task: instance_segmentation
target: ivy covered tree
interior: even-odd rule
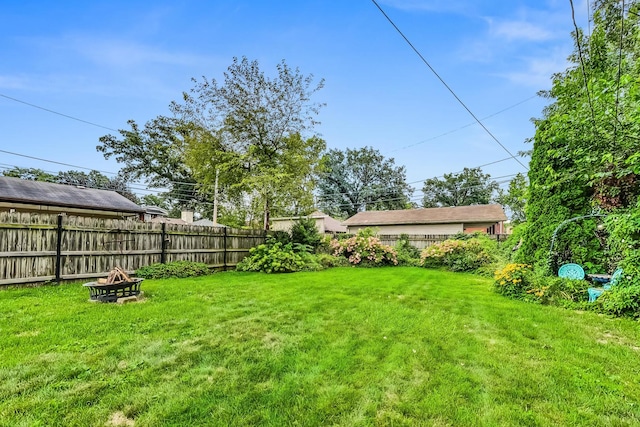
[[[535,121],[536,130],[529,172],[530,190],[527,208],[527,231],[519,256],[523,261],[547,264],[553,231],[564,221],[571,218],[632,206],[637,198],[640,168],[640,81],[637,77],[640,71],[640,45],[637,1],[598,0],[594,3],[593,30],[590,36],[577,27],[573,35],[575,48],[569,59],[571,66],[566,70],[553,76],[551,90],[540,93],[552,102],[543,112],[543,117]],[[604,263],[595,219],[586,218],[569,225],[558,234],[553,261],[557,264],[569,261],[580,263]]]

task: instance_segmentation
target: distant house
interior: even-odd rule
[[[270,229],[274,231],[290,231],[294,223],[302,218],[308,218],[314,220],[319,233],[324,234],[344,233],[347,232],[347,227],[343,225],[339,221],[320,211],[316,211],[307,216],[297,216],[291,217],[271,218],[271,225]]]
[[[144,220],[145,222],[149,222],[156,218],[158,218],[167,217],[170,213],[166,210],[156,206],[143,206],[143,207],[145,211],[144,216]]]
[[[373,211],[360,212],[343,222],[349,233],[355,233],[359,230],[366,227],[374,227],[379,229],[379,234],[386,235],[395,235],[404,234],[415,235],[420,234],[424,235],[470,233],[478,231],[490,234],[501,234],[505,232],[504,223],[507,218],[501,205],[493,204],[491,205],[483,205],[452,207],[429,208],[405,210]]]
[[[228,226],[218,223],[214,223],[212,220],[205,218],[194,221],[192,225],[202,226],[217,227],[226,227]]]
[[[194,223],[194,211],[181,211],[181,218],[173,218],[165,216],[156,216],[148,222],[160,223],[164,223],[178,225],[199,225]]]
[[[134,217],[141,220],[145,212],[144,209],[128,199],[114,191],[89,188],[85,187],[19,179],[10,177],[0,177],[0,211],[26,212],[63,214],[108,218],[115,218]]]

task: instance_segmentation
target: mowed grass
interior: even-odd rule
[[[78,284],[0,291],[0,426],[58,425],[63,426],[119,425],[152,426],[228,425],[317,426],[420,425],[453,426],[476,425],[640,425],[640,330],[637,322],[512,301],[492,293],[490,280],[474,276],[414,268],[373,269],[338,268],[320,272],[273,275],[229,272],[195,279],[144,281],[142,286],[148,298],[144,302],[121,305],[88,303],[88,291]]]

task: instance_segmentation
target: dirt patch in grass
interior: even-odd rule
[[[118,411],[113,414],[112,415],[109,420],[106,424],[107,426],[120,427],[130,427],[135,426],[135,421],[129,418],[122,412]]]

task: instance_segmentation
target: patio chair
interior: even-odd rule
[[[610,281],[608,283],[604,284],[602,288],[588,288],[589,302],[594,302],[605,290],[609,290],[616,285],[623,273],[623,271],[621,268],[617,268],[611,277]]]
[[[580,265],[573,263],[569,263],[561,266],[558,271],[558,277],[576,280],[580,280],[584,279],[585,275],[584,269]]]

